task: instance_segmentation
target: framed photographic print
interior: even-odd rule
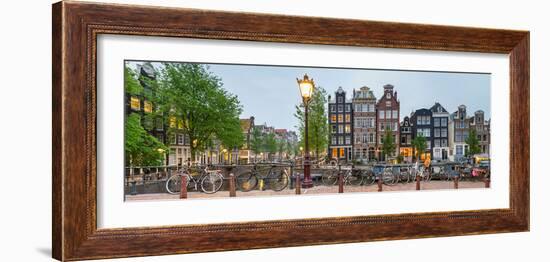
[[[53,257],[61,261],[338,243],[524,231],[529,230],[529,31],[520,31],[274,15],[64,1],[53,4]],[[144,243],[158,248],[143,248]]]

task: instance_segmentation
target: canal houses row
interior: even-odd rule
[[[365,163],[372,161],[384,161],[385,156],[382,152],[383,139],[388,131],[395,141],[395,151],[388,156],[388,160],[394,159],[400,155],[406,163],[412,161],[414,152],[412,142],[415,137],[421,135],[426,138],[426,151],[421,154],[421,159],[428,157],[433,160],[462,160],[469,150],[467,140],[470,130],[475,130],[482,154],[490,155],[490,120],[486,119],[483,110],[476,111],[472,117],[468,116],[466,105],[460,105],[455,112],[451,113],[437,101],[430,108],[421,108],[413,111],[409,116],[405,116],[400,122],[400,102],[392,84],[383,85],[384,93],[378,100],[371,89],[365,86],[353,91],[349,100],[343,87],[338,88],[333,97],[329,95],[328,108],[329,135],[328,148],[328,153],[331,158],[349,162],[353,160]]]

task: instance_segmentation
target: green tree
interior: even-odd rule
[[[169,149],[164,144],[151,135],[142,127],[140,114],[132,113],[126,118],[125,125],[125,152],[130,166],[149,166],[162,165],[165,152]]]
[[[256,127],[253,127],[252,130],[249,143],[250,145],[250,149],[254,155],[254,162],[256,162],[257,156],[257,154],[261,153],[263,151],[263,147],[264,143],[263,135],[260,129]]]
[[[234,147],[242,145],[244,138],[240,127],[239,118],[242,108],[236,96],[223,89],[221,79],[209,72],[207,67],[198,64],[180,63],[163,63],[163,68],[160,73],[158,84],[159,94],[156,100],[161,109],[164,118],[169,124],[169,136],[173,135],[176,131],[185,133],[190,139],[191,158],[195,159],[196,153],[205,150],[213,143],[213,139],[217,139],[227,147]]]
[[[287,151],[286,150],[287,141],[283,139],[278,139],[277,142],[277,148],[279,159],[280,160],[284,159],[283,158],[283,154]]]
[[[292,157],[290,156],[295,156],[295,148],[296,146],[289,140],[287,140],[286,143],[285,147],[285,151],[287,155],[288,158]]]
[[[479,141],[477,137],[477,133],[475,129],[470,129],[469,132],[468,136],[465,141],[468,146],[468,147],[465,153],[466,156],[472,156],[481,152],[481,149],[479,145]]]
[[[127,66],[125,64],[124,71],[124,86],[125,92],[126,92],[132,95],[138,95],[142,93],[143,92],[143,88],[139,82],[137,78],[137,73],[133,70]]]
[[[414,154],[417,160],[420,159],[420,155],[426,150],[427,146],[426,144],[427,142],[426,138],[421,134],[417,134],[417,135],[411,142],[414,152]]]
[[[385,132],[384,136],[382,140],[382,152],[387,162],[387,156],[389,155],[393,155],[394,152],[396,148],[395,139],[392,133],[389,129],[386,129]]]
[[[266,153],[268,153],[268,159],[271,159],[271,156],[277,152],[278,148],[277,140],[274,133],[268,133],[264,138],[264,148]]]
[[[325,151],[328,144],[328,119],[326,110],[327,98],[326,92],[321,86],[316,86],[309,104],[308,113],[308,139],[310,150],[314,152],[314,156],[317,160],[320,154]],[[302,103],[295,106],[296,110],[294,116],[298,119],[299,123],[298,127],[300,136],[300,145],[305,146],[305,117],[304,106]]]

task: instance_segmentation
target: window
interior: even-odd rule
[[[339,103],[343,103],[343,98],[344,97],[340,96],[337,98],[337,102]]]
[[[351,144],[351,140],[350,136],[346,136],[345,139],[345,144]]]
[[[343,116],[344,115],[340,114],[338,116],[338,122],[343,122]]]
[[[362,111],[361,108],[362,110],[362,105],[360,104],[355,104],[355,112],[362,112]]]
[[[350,114],[346,114],[345,117],[345,122],[349,122],[347,123],[351,122],[351,115]]]
[[[340,157],[344,157],[345,156],[345,152],[344,148],[340,148]]]
[[[140,110],[141,106],[140,108],[140,99],[136,97],[133,97],[133,95],[130,99],[130,103],[131,109],[136,110]]]
[[[384,117],[385,119],[385,111],[384,110],[380,110],[379,113],[379,118],[383,119]]]
[[[182,145],[184,144],[184,135],[182,134],[178,134],[177,137],[177,144]]]
[[[392,131],[397,131],[398,129],[398,123],[397,122],[393,122],[393,123],[392,127],[393,125]]]
[[[367,118],[367,126],[368,128],[372,128],[375,127],[375,119],[371,117]]]
[[[375,141],[375,137],[374,133],[369,133],[368,136],[368,142],[370,143],[374,143]]]
[[[426,138],[431,136],[431,133],[429,128],[421,128],[417,129],[417,134],[426,137]]]
[[[337,158],[338,157],[337,153],[337,149],[335,148],[333,148],[332,151],[332,156],[333,158]]]
[[[159,134],[158,133],[157,138],[160,142],[164,143],[164,138],[163,134]]]
[[[483,135],[483,140],[481,141],[487,141],[487,135]]]
[[[346,106],[345,104],[345,108],[346,112],[351,112],[351,105],[347,104]]]
[[[447,127],[448,123],[448,119],[446,118],[442,118],[441,121],[441,126],[443,127]]]
[[[396,110],[392,110],[392,118],[394,119],[398,119],[398,111]]]
[[[368,112],[375,112],[375,105],[373,104],[368,104],[367,107]]]
[[[163,130],[163,123],[162,118],[157,118],[155,121],[155,126],[157,130]]]
[[[147,113],[151,113],[152,111],[152,103],[149,101],[144,101],[144,111]]]
[[[350,133],[351,131],[351,125],[350,124],[346,124],[345,127],[345,133]]]
[[[182,153],[182,149],[180,148],[178,148],[177,153],[181,155]]]
[[[442,139],[441,142],[441,147],[447,147],[448,146],[447,141],[447,139]]]
[[[172,144],[176,144],[177,142],[177,136],[174,134],[172,137]]]
[[[336,138],[336,137],[333,136],[331,140],[332,145],[336,145],[336,141],[337,143]]]
[[[339,125],[338,128],[338,133],[342,134],[343,132],[343,125]]]
[[[338,143],[339,145],[343,145],[343,137],[339,136],[341,137],[338,137]]]
[[[144,116],[143,121],[143,125],[146,130],[152,130],[154,125],[153,120],[154,119],[150,116],[146,116],[148,115]]]
[[[335,112],[336,110],[336,109],[335,105],[330,105],[330,110],[331,112]]]
[[[332,133],[336,133],[337,131],[337,126],[336,125],[332,125]]]
[[[459,155],[463,155],[463,147],[461,145],[457,145],[456,148],[456,154]]]
[[[429,125],[430,123],[430,116],[418,116],[417,119],[417,125]]]
[[[337,119],[337,116],[335,115],[331,115],[331,122],[335,123]]]
[[[439,128],[435,128],[434,131],[434,137],[440,137],[441,135],[441,129]]]
[[[441,145],[441,140],[439,139],[435,139],[434,142],[434,147],[440,147]]]
[[[343,112],[343,105],[338,105],[338,112]]]
[[[440,120],[440,118],[434,118],[434,127],[440,127],[441,118]]]
[[[391,101],[386,101],[385,105],[386,103],[386,107],[389,107],[387,108],[391,107]],[[389,98],[389,97],[388,96],[388,98]]]
[[[173,116],[169,118],[169,124],[170,128],[175,128],[176,126],[176,117]]]
[[[178,119],[177,124],[178,122],[178,129],[183,129],[183,120],[182,119]]]
[[[447,128],[442,128],[441,131],[441,137],[447,137]]]

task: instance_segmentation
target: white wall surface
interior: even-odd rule
[[[549,67],[550,29],[546,24],[549,20],[545,1],[423,1],[320,1],[310,0],[248,1],[242,0],[224,1],[204,0],[200,1],[166,0],[161,1],[127,0],[111,1],[103,0],[109,2],[149,4],[223,10],[363,19],[527,30],[531,30],[531,117],[532,121],[531,130],[531,233],[521,233],[395,241],[241,251],[125,259],[121,261],[179,261],[183,260],[218,261],[294,261],[298,260],[331,261],[359,260],[386,261],[548,261],[547,245],[550,240],[550,213],[547,202],[550,198],[550,181],[544,162],[548,156],[545,150],[550,146],[547,136],[543,136],[547,109],[543,104],[550,94],[547,87],[550,83]],[[51,254],[51,13],[50,1],[5,1],[0,9],[0,24],[2,35],[0,42],[0,161],[1,167],[0,198],[2,210],[0,217],[0,261],[49,261]]]

